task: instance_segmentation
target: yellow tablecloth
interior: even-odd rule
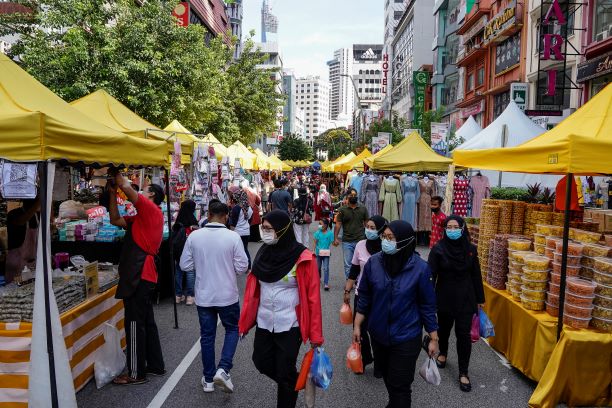
[[[103,323],[108,322],[115,325],[120,330],[122,337],[122,346],[125,346],[124,319],[123,302],[114,298],[116,287],[95,296],[61,315],[62,328],[74,381],[75,389],[80,390],[94,375],[94,362],[96,351],[104,342],[102,331]],[[32,327],[31,323],[0,323],[0,408],[9,407],[28,407],[28,386],[29,368]]]
[[[534,312],[524,309],[519,302],[515,302],[507,292],[494,289],[485,284],[486,311],[495,326],[496,336],[489,339],[489,344],[495,349],[504,354],[511,364],[533,380],[538,381],[538,385],[529,402],[529,406],[535,408],[555,408],[559,402],[564,402],[571,406],[612,406],[612,334],[601,333],[590,330],[575,330],[565,326],[560,341],[556,343],[557,319],[544,312]]]

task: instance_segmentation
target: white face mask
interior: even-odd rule
[[[275,232],[273,231],[264,231],[261,226],[259,227],[260,231],[260,235],[263,242],[267,245],[274,245],[278,243],[278,239]]]

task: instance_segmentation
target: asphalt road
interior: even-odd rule
[[[168,373],[163,377],[152,377],[147,384],[127,387],[109,385],[97,391],[94,380],[76,395],[80,407],[94,408],[121,407],[138,408],[151,406],[176,407],[222,407],[226,408],[249,407],[267,408],[276,406],[276,385],[266,377],[258,373],[251,360],[253,337],[253,332],[239,343],[231,373],[236,391],[230,395],[217,391],[211,394],[204,394],[201,386],[202,366],[199,351],[199,325],[195,307],[182,304],[178,306],[179,328],[174,328],[172,303],[168,300],[155,307],[155,311]],[[457,360],[452,337],[447,368],[441,370],[442,384],[436,387],[426,383],[417,373],[413,385],[413,407],[488,407],[507,408],[526,407],[535,387],[534,383],[506,363],[483,340],[474,345],[471,360],[470,373],[473,389],[471,393],[464,393],[459,390]],[[332,252],[330,286],[330,292],[322,292],[323,320],[326,352],[332,357],[334,368],[332,383],[328,391],[317,390],[317,406],[338,408],[353,407],[384,407],[388,401],[383,381],[373,377],[371,365],[362,376],[353,375],[345,366],[345,353],[351,341],[351,326],[340,325],[338,314],[342,301],[344,278],[340,248],[333,248]],[[217,360],[220,353],[224,331],[220,325],[217,336]],[[258,248],[258,244],[251,244],[250,250],[253,256]],[[421,255],[426,258],[427,248],[418,248]],[[426,360],[422,352],[416,369]],[[239,282],[242,292],[245,278],[240,276]],[[304,406],[301,394],[297,406]],[[189,353],[197,343],[196,349]],[[302,353],[308,348],[303,346]]]

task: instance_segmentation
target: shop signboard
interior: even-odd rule
[[[470,116],[474,116],[484,111],[485,106],[485,102],[484,99],[480,101],[465,108],[461,109],[461,117],[466,118]]]
[[[503,34],[507,29],[512,27],[517,23],[516,0],[512,0],[509,4],[493,17],[485,27],[483,37],[483,41],[485,45],[495,40]]]
[[[577,82],[582,83],[597,77],[612,73],[612,51],[587,61],[578,65],[577,78]]]
[[[267,137],[266,140],[266,145],[273,146],[278,144],[277,139],[276,137]]]
[[[496,51],[495,72],[497,76],[509,70],[516,67],[520,62],[520,33],[518,33],[497,44]]]
[[[189,16],[190,12],[190,6],[188,2],[179,2],[174,8],[172,12],[172,16],[174,16],[177,20],[177,25],[184,27],[188,27],[190,18]]]
[[[387,94],[388,79],[389,67],[389,57],[388,53],[383,55],[382,70],[383,75],[382,82],[382,90],[381,90],[383,94]]]
[[[441,123],[431,122],[431,146],[433,150],[437,153],[441,155],[446,155],[448,146],[447,141],[449,127],[449,123]]]
[[[521,110],[525,111],[527,106],[529,83],[512,83],[510,89],[510,97],[517,105]]]
[[[392,135],[391,133],[382,132],[378,132],[378,136],[373,137],[372,140],[372,144],[371,149],[374,154],[385,148],[386,146],[390,144]]]
[[[425,109],[425,99],[426,87],[428,82],[429,76],[428,72],[424,71],[414,71],[413,75],[414,93],[415,102],[414,105],[414,118],[412,124],[415,128],[422,129],[423,116]]]
[[[462,35],[463,43],[465,43],[469,40],[476,36],[476,35],[482,31],[487,24],[488,20],[488,16],[483,16],[475,23]]]

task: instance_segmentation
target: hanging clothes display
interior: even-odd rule
[[[402,181],[401,185],[402,189],[403,201],[402,214],[401,219],[411,224],[415,229],[416,223],[417,203],[420,197],[420,191],[418,179],[412,176],[407,176]]]
[[[437,176],[434,178],[435,186],[434,191],[434,195],[439,196],[444,198],[446,196],[447,176],[445,175],[443,176]]]
[[[458,176],[460,177],[455,178],[454,183],[453,210],[453,214],[463,217],[467,217],[468,201],[468,194],[469,180],[462,176]]]
[[[482,207],[482,200],[490,197],[491,193],[490,184],[488,177],[481,174],[478,174],[470,178],[469,186],[472,192],[472,217],[480,218]]]
[[[363,181],[365,177],[364,175],[359,172],[351,178],[349,186],[350,188],[354,188],[357,192],[359,196],[360,199],[362,199],[361,194]]]
[[[373,174],[368,175],[370,176],[365,176],[363,179],[360,192],[359,191],[360,200],[368,210],[368,215],[371,217],[375,215],[379,215],[379,209],[378,202],[379,198],[380,182],[378,177]]]
[[[428,177],[426,177],[419,181],[419,190],[420,196],[418,202],[418,223],[417,230],[429,232],[432,226],[431,213],[431,200],[434,190],[434,181]]]
[[[390,177],[385,178],[380,189],[379,197],[379,201],[384,203],[383,207],[382,216],[388,220],[389,222],[394,221],[399,219],[398,203],[399,205],[402,201],[402,195],[400,185],[398,180],[390,176]]]

